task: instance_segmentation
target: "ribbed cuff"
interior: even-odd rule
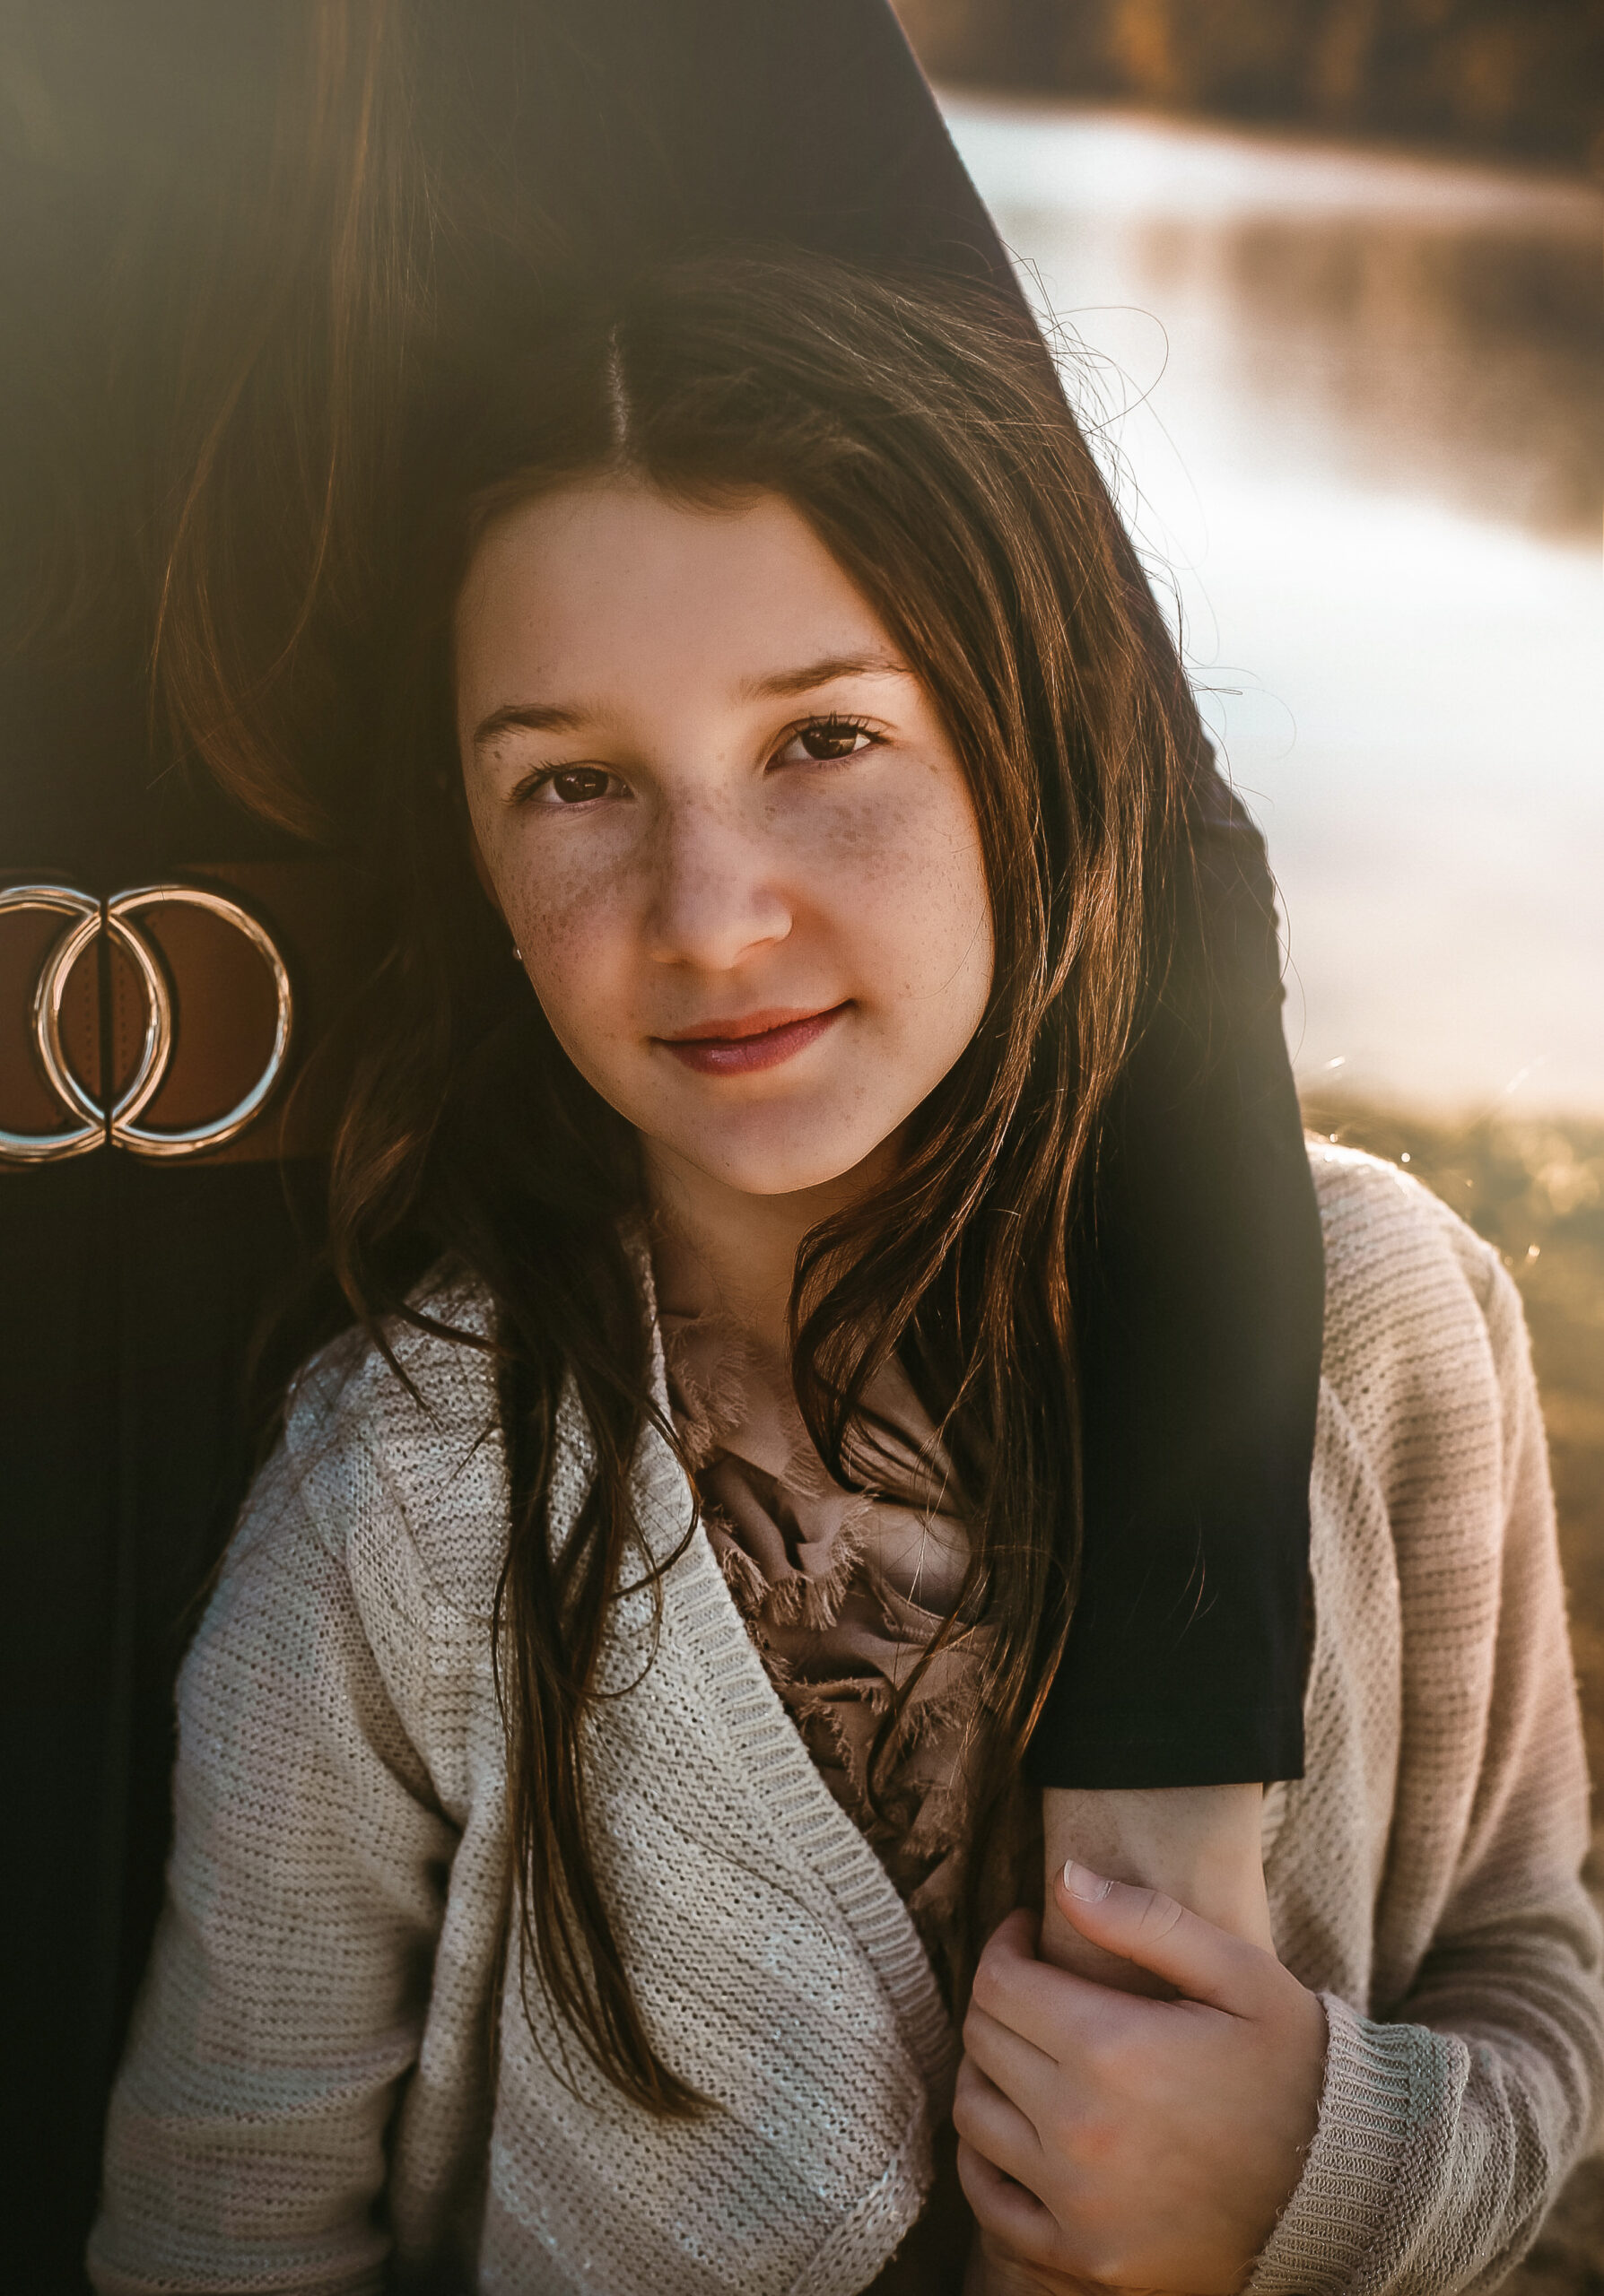
[[[1345,2296],[1363,2283],[1365,2265],[1394,2205],[1406,2151],[1419,2125],[1424,2092],[1439,2089],[1444,2069],[1434,2061],[1453,2043],[1421,2026],[1383,2024],[1363,2017],[1338,1996],[1321,1995],[1328,2022],[1328,2054],[1317,2127],[1307,2154],[1303,2173],[1256,2266],[1245,2296]]]

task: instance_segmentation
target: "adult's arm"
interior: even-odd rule
[[[1302,2179],[1257,2266],[1249,2296],[1439,2296],[1496,2287],[1534,2238],[1544,2209],[1585,2144],[1604,2095],[1604,2012],[1599,1918],[1579,1875],[1589,1841],[1588,1781],[1570,1651],[1543,1431],[1518,1296],[1506,1273],[1494,1265],[1485,1308],[1504,1408],[1505,1524],[1495,1679],[1477,1798],[1451,1892],[1417,1979],[1384,2021],[1361,2016],[1339,1998],[1325,1997],[1330,2041],[1319,2122]]]
[[[378,1665],[344,1559],[360,1483],[365,1526],[382,1525],[384,1494],[364,1456],[331,1479],[282,1451],[263,1475],[180,1679],[174,1850],[158,1938],[109,2112],[101,2207],[89,2246],[90,2276],[101,2296],[153,2296],[155,2291],[296,2291],[300,2296],[355,2296],[381,2287],[388,2240],[374,2212],[386,2173],[384,2141],[397,2086],[417,2054],[455,1831],[438,1808]]]

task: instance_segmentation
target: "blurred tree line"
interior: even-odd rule
[[[932,77],[1282,124],[1297,124],[1337,133],[1402,138],[1604,170],[1604,0],[895,0],[908,35]]]

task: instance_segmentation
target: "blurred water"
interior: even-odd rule
[[[1599,553],[1604,492],[1604,211],[1588,188],[1504,172],[1135,118],[953,96],[945,106],[961,152],[1035,293],[1061,325],[1069,379],[1150,559],[1174,591],[1189,657],[1234,777],[1265,827],[1283,892],[1289,947],[1288,1032],[1300,1077],[1434,1109],[1604,1113],[1604,587]]]

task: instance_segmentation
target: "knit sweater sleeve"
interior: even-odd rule
[[[359,1441],[340,1440],[310,1463],[289,1444],[262,1476],[179,1682],[174,1842],[165,1907],[109,2115],[100,2213],[90,2242],[90,2276],[103,2296],[149,2296],[151,2292],[297,2291],[300,2296],[353,2296],[381,2286],[388,2242],[379,2215],[387,2127],[397,2089],[417,2052],[455,1831],[432,1799],[427,1774],[397,1714],[397,1690],[408,1644],[391,1580],[379,1624],[383,1668],[346,1560],[349,1548],[405,1547],[405,1533]]]
[[[1364,2016],[1338,1997],[1324,1996],[1330,2039],[1319,2121],[1302,2179],[1251,2281],[1250,2296],[1432,2296],[1496,2288],[1537,2234],[1544,2210],[1587,2140],[1604,2088],[1604,2017],[1599,1920],[1579,1874],[1589,1840],[1587,1778],[1567,1634],[1545,1443],[1519,1298],[1497,1264],[1487,1269],[1484,1306],[1504,1408],[1504,1526],[1498,1634],[1480,1775],[1459,1863],[1427,1952],[1405,1996],[1384,2019]]]

